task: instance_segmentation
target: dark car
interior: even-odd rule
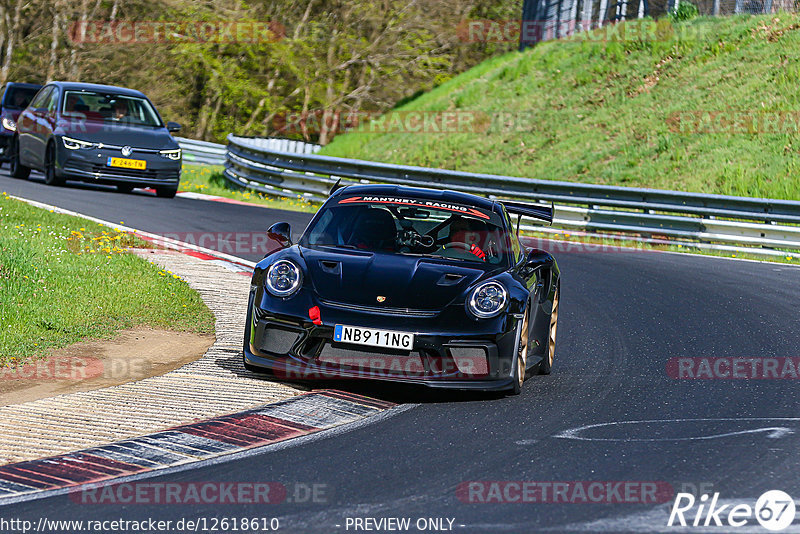
[[[130,89],[104,85],[64,82],[53,82],[42,88],[19,117],[12,143],[11,175],[17,178],[28,178],[31,169],[42,170],[49,185],[61,185],[68,179],[103,184],[115,184],[120,191],[128,192],[135,187],[154,187],[159,197],[175,197],[179,183],[182,159],[180,146],[170,133],[181,129],[177,123],[164,123],[153,105],[143,93]]]
[[[526,375],[533,371],[548,375],[553,364],[561,273],[554,258],[544,250],[522,248],[512,222],[511,214],[552,221],[551,206],[489,200],[465,193],[384,185],[357,185],[336,190],[315,215],[297,244],[292,244],[288,223],[273,224],[267,234],[281,246],[256,265],[251,283],[244,342],[244,365],[248,370],[275,374],[285,379],[304,380],[363,378],[422,384],[435,387],[519,392]]]
[[[2,92],[2,97],[0,100],[0,129],[0,162],[5,162],[10,161],[10,153],[9,148],[14,135],[16,131],[16,125],[19,115],[27,106],[42,86],[38,84],[11,82],[6,84]]]

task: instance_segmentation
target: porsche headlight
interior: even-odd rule
[[[473,290],[468,301],[468,308],[477,318],[490,318],[496,316],[504,309],[507,302],[507,292],[503,285],[495,281],[490,281],[479,286]]]
[[[172,160],[177,160],[181,158],[181,149],[180,148],[176,149],[162,150],[158,152],[162,156]]]
[[[14,121],[6,117],[2,117],[2,127],[8,130],[13,132],[16,131],[16,125]]]
[[[73,150],[84,149],[89,149],[95,146],[95,143],[85,141],[68,137],[66,136],[62,136],[62,141],[65,147],[65,148]]]
[[[280,297],[286,297],[291,295],[297,291],[302,283],[302,272],[296,264],[288,260],[279,260],[270,266],[267,272],[266,281],[266,285],[268,290],[272,295]]]

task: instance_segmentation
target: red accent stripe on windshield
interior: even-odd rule
[[[461,210],[439,206],[431,206],[424,204],[409,202],[383,201],[375,200],[363,200],[362,197],[352,197],[347,199],[344,199],[338,202],[339,204],[346,203],[367,203],[390,204],[428,208],[444,210],[459,213],[464,213],[476,216],[485,219],[489,219],[491,217],[473,208],[467,208],[467,213]]]

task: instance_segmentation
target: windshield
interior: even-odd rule
[[[141,97],[89,91],[83,91],[67,90],[64,95],[62,114],[66,117],[121,123],[132,125],[158,127],[162,126],[161,120],[149,101]]]
[[[506,263],[505,235],[496,214],[465,206],[408,198],[348,197],[324,208],[301,240],[301,245],[308,247],[334,247],[393,254],[432,256],[475,263],[497,265]]]
[[[11,109],[23,109],[27,107],[40,88],[18,87],[9,87],[5,93],[4,102],[4,107]]]

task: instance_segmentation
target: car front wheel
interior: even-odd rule
[[[54,144],[51,141],[47,146],[45,158],[45,180],[46,184],[54,186],[59,186],[63,185],[65,181],[63,177],[59,177],[56,172],[56,149]]]
[[[15,137],[12,141],[10,163],[10,173],[12,177],[20,179],[28,179],[31,169],[25,166],[20,163],[19,148],[19,140]]]
[[[177,188],[157,187],[156,192],[157,197],[164,198],[174,198],[177,192]]]
[[[520,394],[526,377],[527,359],[529,342],[529,324],[530,306],[526,310],[520,330],[520,334],[517,346],[517,351],[515,364],[514,383],[509,394],[516,395]]]

